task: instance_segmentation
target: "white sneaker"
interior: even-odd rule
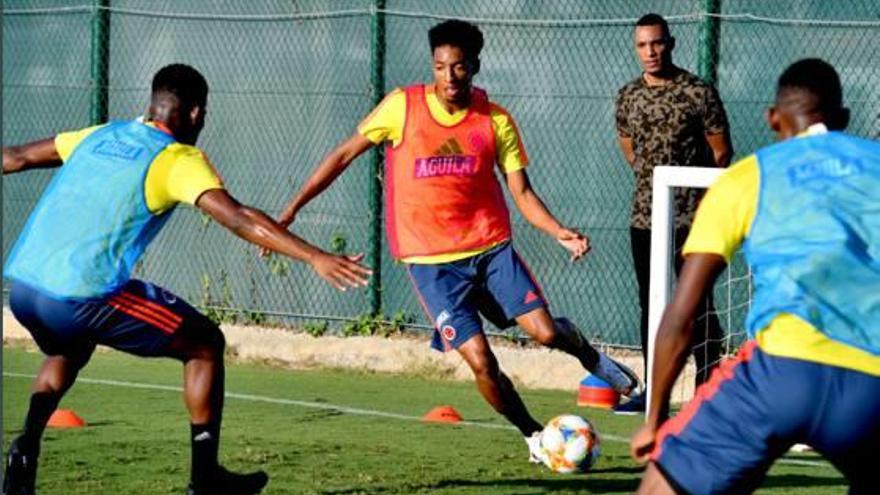
[[[546,455],[541,447],[541,439],[542,431],[536,431],[529,437],[523,437],[529,449],[529,462],[535,464],[542,464],[547,465],[548,460]]]
[[[629,397],[637,395],[643,392],[643,384],[633,370],[619,362],[612,359],[598,350],[599,360],[595,369],[591,372],[610,385],[615,390],[622,395]]]

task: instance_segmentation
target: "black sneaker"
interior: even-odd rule
[[[213,479],[209,481],[208,486],[195,487],[191,482],[187,490],[187,495],[254,495],[260,493],[267,484],[269,480],[268,475],[263,471],[242,474],[232,472],[221,466]]]
[[[35,494],[35,481],[37,469],[37,460],[36,456],[23,453],[18,444],[18,438],[10,444],[6,459],[6,467],[5,476],[3,482],[3,495],[31,495]]]
[[[629,415],[644,414],[646,409],[646,392],[642,392],[631,397],[629,401],[616,406],[613,410],[615,414],[622,415]]]

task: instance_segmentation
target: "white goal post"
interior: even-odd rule
[[[649,300],[647,365],[646,390],[646,418],[650,411],[650,400],[652,387],[651,378],[653,374],[655,340],[663,313],[672,296],[674,244],[673,244],[675,208],[673,190],[680,187],[697,188],[708,188],[725,169],[706,167],[661,166],[654,168],[653,174],[651,246]]]

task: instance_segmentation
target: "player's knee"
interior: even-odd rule
[[[199,359],[217,361],[222,360],[225,352],[226,344],[225,338],[221,330],[215,325],[199,328],[192,331],[182,332],[178,339],[171,346],[176,349],[175,353],[184,360],[193,359]]]
[[[539,344],[543,346],[551,346],[554,344],[556,337],[556,332],[554,328],[550,326],[542,326],[537,328],[532,335],[533,340]]]
[[[32,387],[33,393],[43,393],[55,395],[59,395],[64,393],[68,387],[67,381],[59,377],[38,376]]]
[[[204,344],[213,357],[218,357],[222,359],[226,346],[225,336],[217,326],[211,328],[211,332],[206,332]]]
[[[85,362],[77,359],[57,356],[58,357],[49,357],[44,363],[33,384],[33,391],[61,395],[65,393],[71,386],[75,380],[80,369],[84,366]]]
[[[640,485],[637,492],[638,495],[675,495],[675,491],[654,463],[650,463],[646,469]]]
[[[491,357],[486,357],[474,360],[470,364],[472,370],[477,380],[483,381],[494,382],[498,380],[500,371],[498,365],[497,360]]]
[[[532,340],[541,345],[546,346],[552,345],[556,336],[555,322],[546,310],[542,310],[533,312],[520,317],[516,320],[520,326],[529,336]]]

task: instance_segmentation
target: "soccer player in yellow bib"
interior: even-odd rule
[[[49,418],[99,343],[141,357],[170,357],[184,363],[184,397],[191,423],[191,476],[188,495],[246,495],[260,492],[269,479],[263,471],[243,475],[226,470],[217,462],[224,393],[224,338],[219,327],[169,290],[131,277],[133,267],[180,202],[196,206],[239,237],[308,264],[323,278],[338,288],[362,286],[370,272],[359,264],[361,257],[337,256],[326,253],[285,230],[260,211],[238,203],[228,192],[203,152],[194,146],[204,124],[209,86],[201,74],[190,66],[175,64],[162,68],[153,78],[151,104],[146,120],[116,121],[23,145],[3,148],[3,175],[43,167],[61,167],[38,202],[6,262],[4,276],[10,280],[9,307],[47,356],[35,380],[23,432],[9,445],[3,495],[33,495],[42,436]]]
[[[788,67],[779,79],[775,105],[767,112],[768,123],[782,141],[764,148],[734,165],[712,185],[701,204],[684,249],[685,262],[674,297],[663,316],[656,342],[651,411],[646,424],[631,439],[631,453],[638,462],[651,460],[638,493],[746,493],[757,489],[771,463],[798,442],[809,445],[828,458],[851,482],[850,494],[877,493],[876,450],[880,442],[880,187],[880,144],[838,132],[846,127],[849,115],[842,105],[842,91],[838,75],[831,65],[817,59],[804,59]],[[750,338],[736,358],[722,363],[679,414],[666,422],[670,390],[685,362],[695,312],[701,298],[741,245],[752,272],[754,289],[747,325]]]

